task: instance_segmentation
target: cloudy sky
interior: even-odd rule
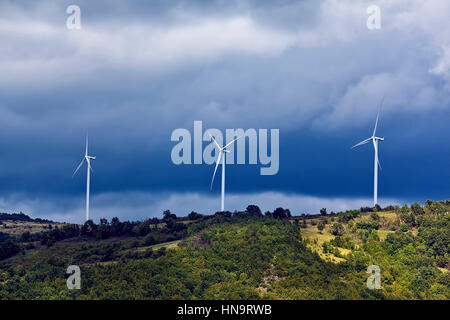
[[[227,189],[226,210],[243,209],[250,203],[259,204],[264,211],[278,206],[289,207],[293,213],[316,212],[322,207],[338,210],[370,205],[373,188],[373,149],[370,144],[350,151],[351,146],[371,135],[381,97],[385,98],[378,134],[386,139],[380,146],[379,202],[383,205],[450,198],[450,35],[450,2],[446,0],[303,0],[299,0],[133,1],[80,0],[74,1],[0,1],[0,212],[22,211],[32,216],[82,223],[84,215],[85,169],[72,179],[72,173],[83,156],[85,133],[89,130],[91,154],[98,157],[93,163],[91,213],[92,219],[117,216],[122,220],[158,216],[167,208],[181,216],[193,210],[210,214],[220,208],[220,184],[209,190],[213,165],[173,165],[170,155],[175,143],[170,140],[173,129],[185,128],[192,132],[194,120],[202,120],[208,128],[280,129],[280,169],[276,176],[260,176],[259,165],[231,165],[227,167]],[[66,29],[67,7],[73,3],[81,7],[81,30]],[[369,16],[365,10],[373,3],[381,8],[381,30],[369,30],[365,24]]]

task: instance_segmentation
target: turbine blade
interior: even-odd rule
[[[352,147],[351,149],[352,149],[361,145],[363,145],[367,143],[372,139],[370,138],[369,138],[365,140],[360,142]]]
[[[86,135],[86,145],[85,156],[89,155],[88,154],[88,132]]]
[[[373,136],[375,136],[377,128],[378,122],[379,122],[379,118],[381,110],[384,100],[384,96],[383,96],[378,112],[376,120],[376,122],[373,133]]]
[[[382,170],[382,169],[381,165],[379,161],[378,150],[378,143],[375,142],[375,140],[373,140],[373,143],[376,155],[376,160],[378,167],[379,165],[380,170]]]
[[[74,172],[72,176],[72,179],[76,173],[81,167],[83,164],[85,160],[85,159],[84,157]]]
[[[239,139],[243,137],[243,135],[242,135],[238,137],[233,140],[226,145],[225,146],[224,148],[226,148]]]
[[[217,158],[216,163],[215,169],[213,174],[211,183],[210,188],[211,191],[212,189],[212,188],[215,176],[218,166],[219,166],[222,155],[222,151],[219,151],[219,154]]]
[[[207,132],[218,148],[219,150],[219,152],[222,148],[210,133],[207,129],[206,133]]]

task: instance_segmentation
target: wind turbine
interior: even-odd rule
[[[88,135],[86,135],[86,144],[85,155],[80,163],[74,172],[72,176],[72,178],[81,167],[86,160],[87,166],[87,175],[86,196],[86,221],[90,220],[89,219],[89,205],[90,185],[90,174],[91,170],[93,173],[93,170],[90,163],[91,160],[95,160],[97,158],[94,156],[89,156],[88,153]]]
[[[222,163],[221,196],[221,212],[224,212],[225,189],[225,173],[226,157],[226,153],[227,153],[231,152],[230,151],[226,149],[231,145],[237,140],[241,138],[242,136],[236,138],[227,144],[223,147],[221,147],[211,134],[207,131],[211,138],[214,142],[218,149],[218,156],[217,156],[215,169],[212,178],[210,187],[210,191],[212,188],[216,172],[220,162],[221,162],[222,159]]]
[[[384,141],[384,138],[378,137],[376,135],[377,126],[379,121],[379,118],[382,106],[384,101],[384,97],[383,96],[378,112],[374,129],[373,134],[370,138],[367,139],[360,142],[354,146],[353,145],[352,149],[359,146],[367,143],[371,141],[373,142],[374,152],[374,207],[378,202],[378,168],[379,166],[381,170],[381,167],[378,156],[378,142],[380,141]]]

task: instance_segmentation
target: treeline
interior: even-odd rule
[[[281,207],[276,208],[274,211],[267,211],[263,214],[259,207],[256,205],[250,205],[243,211],[236,211],[232,212],[228,211],[222,212],[217,212],[213,215],[207,216],[209,215],[204,215],[194,212],[192,212],[187,216],[189,220],[201,220],[208,219],[220,216],[229,218],[234,217],[240,217],[244,218],[255,217],[266,217],[280,219],[286,219],[292,217],[291,213],[289,209],[285,209]]]
[[[186,234],[186,224],[176,222],[176,216],[169,211],[165,211],[163,219],[154,218],[139,222],[121,221],[115,216],[110,222],[106,219],[100,219],[100,223],[96,224],[91,220],[86,221],[82,226],[72,224],[63,226],[60,228],[56,227],[49,231],[31,235],[24,233],[22,236],[22,242],[39,241],[44,245],[51,246],[56,242],[66,239],[75,238],[79,238],[101,240],[113,237],[148,237],[148,245],[153,244],[180,239]]]
[[[312,219],[317,218],[320,216],[338,216],[342,217],[355,215],[356,214],[358,215],[362,213],[371,212],[385,212],[398,210],[399,206],[389,205],[383,208],[377,204],[373,207],[362,207],[359,209],[353,209],[345,211],[341,211],[337,212],[332,211],[328,213],[326,208],[320,209],[319,213],[315,214],[311,214],[303,213],[297,216],[293,216],[293,219]],[[351,217],[355,218],[356,216]]]
[[[179,218],[169,210],[163,211],[163,218],[159,219],[155,217],[141,221],[121,221],[115,216],[110,222],[106,219],[100,219],[100,223],[96,224],[91,220],[86,221],[82,226],[74,224],[66,224],[61,227],[55,226],[50,230],[32,234],[28,231],[25,231],[20,238],[9,241],[7,245],[3,242],[0,246],[4,245],[8,247],[4,250],[4,254],[0,256],[0,260],[8,258],[21,251],[21,249],[35,249],[34,243],[39,241],[41,245],[52,246],[57,242],[67,239],[100,240],[116,237],[144,237],[143,245],[152,245],[170,241],[179,240],[185,237],[201,230],[211,225],[228,221],[231,222],[237,219],[250,218],[256,217],[263,218],[287,219],[291,217],[290,209],[278,208],[272,212],[268,211],[263,215],[258,205],[249,205],[245,211],[225,212],[218,212],[213,215],[203,215],[192,211],[187,217]],[[19,250],[9,250],[12,243]],[[191,223],[182,223],[187,221]],[[23,246],[19,246],[21,242]]]
[[[45,219],[37,218],[32,218],[25,214],[21,212],[19,213],[14,213],[10,214],[6,213],[0,213],[0,222],[4,220],[13,221],[36,222],[39,223],[54,223],[53,221]]]
[[[0,243],[1,256],[0,260],[8,258],[24,249],[33,249],[36,241],[49,247],[58,241],[74,238],[80,238],[86,240],[101,240],[113,237],[143,237],[145,245],[151,245],[180,239],[200,231],[214,224],[226,222],[232,222],[237,219],[255,218],[295,219],[296,225],[301,227],[306,225],[306,220],[309,215],[302,215],[303,225],[298,223],[298,217],[293,217],[289,209],[277,208],[273,211],[268,211],[263,214],[257,205],[249,205],[244,211],[224,212],[217,212],[213,215],[204,215],[193,211],[186,217],[179,218],[168,210],[164,211],[162,219],[152,218],[141,221],[121,221],[116,217],[111,220],[101,219],[99,224],[95,224],[91,219],[81,226],[74,224],[66,224],[61,227],[55,226],[51,230],[33,234],[28,231],[24,232],[20,238],[8,242],[4,241]],[[356,222],[356,228],[369,231],[378,229],[380,225],[379,218],[377,211],[389,211],[394,209],[398,214],[402,223],[411,226],[420,226],[427,221],[426,214],[441,214],[447,212],[450,205],[450,200],[434,202],[428,199],[424,207],[415,202],[410,208],[406,205],[402,207],[389,206],[385,208],[372,208],[371,221],[360,221]],[[364,212],[368,212],[369,208],[362,208],[358,210],[348,210],[344,212],[330,213],[333,222],[336,218],[338,222],[334,223],[331,228],[332,235],[341,236],[343,231],[342,223],[349,223]],[[1,214],[25,221],[34,220],[22,213],[17,214]],[[320,212],[321,216],[328,215],[324,207]]]
[[[26,242],[39,241],[43,244],[49,246],[53,245],[57,241],[72,238],[81,237],[99,240],[106,239],[112,237],[146,237],[146,243],[150,245],[169,241],[178,240],[187,235],[198,231],[210,225],[224,222],[232,218],[251,218],[255,217],[264,218],[286,219],[291,217],[290,209],[277,208],[272,212],[268,211],[263,215],[259,207],[255,205],[249,205],[245,211],[225,212],[218,212],[210,216],[200,214],[192,211],[187,217],[191,222],[189,225],[185,223],[179,223],[187,220],[184,218],[179,218],[168,210],[164,211],[162,219],[155,218],[147,219],[141,222],[120,221],[116,216],[110,222],[106,219],[100,219],[100,223],[96,224],[91,220],[86,221],[82,226],[71,224],[60,227],[56,226],[49,231],[33,234],[26,232],[21,237],[21,242]]]

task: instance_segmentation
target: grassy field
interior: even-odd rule
[[[172,241],[158,244],[150,246],[145,246],[139,247],[132,249],[125,250],[118,252],[121,254],[136,252],[140,252],[142,253],[148,250],[156,251],[162,248],[165,248],[166,250],[171,249],[176,249],[181,240],[175,240],[177,241]],[[108,261],[91,263],[83,264],[86,265],[92,265],[96,264],[101,265],[106,265],[118,263],[118,259],[113,261]]]
[[[23,221],[18,221],[4,220],[0,222],[0,232],[16,237],[20,237],[24,232],[28,231],[32,234],[45,231],[48,231],[56,227],[56,226],[61,227],[65,225],[65,223],[56,223],[54,222],[50,223],[46,223]],[[156,228],[161,228],[165,227],[166,223],[159,223]],[[188,224],[193,222],[192,220],[188,220],[182,221],[179,223]],[[149,228],[155,228],[155,225],[150,225]]]
[[[335,237],[329,232],[329,228],[326,228],[320,233],[316,226],[309,225],[307,228],[300,229],[301,231],[302,238],[307,241],[307,246],[312,250],[318,253],[322,259],[336,263],[339,263],[345,261],[345,259],[338,257],[331,253],[324,253],[322,245],[325,242],[332,240]],[[341,254],[344,256],[351,252],[351,250],[340,248],[338,248]]]
[[[5,260],[0,263],[0,269],[2,263],[11,264],[19,264],[26,268],[43,259],[67,255],[72,256],[77,256],[81,251],[91,250],[90,258],[79,265],[89,265],[98,264],[105,265],[118,262],[118,258],[123,255],[143,254],[148,250],[157,251],[162,248],[171,249],[177,248],[181,240],[171,241],[149,246],[139,246],[133,247],[133,239],[112,238],[98,241],[92,240],[75,241],[72,239],[63,240],[50,247],[41,244],[37,241],[33,242],[34,248],[24,251],[23,254],[19,254]],[[114,257],[111,257],[112,261],[101,261],[102,257],[101,248],[107,246],[116,246],[119,248],[124,247],[124,249],[120,249],[116,252]]]
[[[156,228],[154,227],[161,228],[162,228],[166,226],[166,223],[162,222],[160,224],[159,222],[156,226],[153,224],[152,224],[148,227],[152,228]],[[185,224],[189,224],[195,221],[193,220],[185,220],[181,221],[176,221],[179,223]]]
[[[157,244],[150,246],[140,247],[139,246],[138,251],[144,251],[151,248],[151,249],[155,251],[160,249],[164,247],[164,248],[169,249],[177,248],[181,240],[176,240],[174,241],[173,241]]]
[[[381,241],[384,241],[389,233],[394,233],[394,231],[384,230],[378,230],[378,234]]]
[[[303,239],[307,241],[307,246],[312,250],[316,252],[325,260],[337,263],[345,261],[343,257],[338,257],[331,253],[324,253],[323,247],[323,243],[328,242],[336,237],[330,232],[330,228],[337,220],[329,217],[325,218],[328,223],[322,231],[318,230],[317,225],[322,218],[320,217],[308,219],[306,228],[299,228]],[[389,211],[385,212],[376,212],[380,218],[381,227],[377,231],[379,237],[381,241],[384,241],[389,233],[393,233],[394,231],[382,226],[388,226],[395,223],[398,218],[396,213],[393,211]],[[356,228],[351,230],[347,224],[343,223],[344,231],[344,236],[349,236],[356,245],[356,249],[362,242],[358,235]],[[354,223],[361,221],[370,221],[371,217],[371,213],[362,213],[357,218],[353,219]],[[337,248],[339,251],[339,255],[344,257],[352,252],[352,250],[341,248]],[[417,235],[417,228],[412,228],[411,231],[414,235]]]
[[[50,230],[50,225],[52,229],[56,226],[60,227],[65,224],[59,223],[43,223],[23,221],[15,221],[5,220],[0,223],[0,232],[11,235],[11,236],[20,237],[25,231],[29,231],[31,234]]]

